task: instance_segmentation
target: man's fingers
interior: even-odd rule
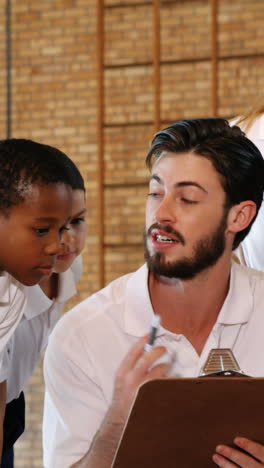
[[[144,336],[137,341],[132,347],[121,363],[121,364],[117,373],[117,378],[121,377],[129,372],[134,371],[135,373],[135,377],[139,377],[146,373],[150,367],[154,364],[156,360],[164,354],[166,350],[164,347],[160,346],[153,347],[149,352],[144,352],[144,347],[147,341],[148,337]]]
[[[139,385],[149,380],[156,378],[160,378],[166,375],[169,366],[165,363],[157,362],[160,357],[166,352],[166,348],[159,346],[155,347],[148,352],[144,352],[144,346],[148,338],[147,336],[140,339],[130,350],[122,362],[116,375],[112,406],[121,419],[126,417],[134,397],[136,391]]]
[[[166,352],[166,348],[162,346],[156,346],[158,347],[154,347],[151,351],[143,353],[138,360],[133,370],[133,373],[136,380],[140,380],[150,373],[151,369],[155,366],[155,362]]]
[[[159,346],[155,347],[148,352],[144,352],[144,346],[148,337],[142,337],[131,349],[123,361],[116,375],[116,383],[115,387],[117,392],[122,391],[129,392],[133,391],[142,383],[153,378],[157,378],[162,377],[167,370],[168,366],[166,363],[159,363],[155,364],[162,355],[166,352],[166,348]]]
[[[121,364],[118,371],[118,375],[120,375],[129,371],[133,368],[140,357],[144,351],[144,347],[147,341],[147,336],[143,336],[145,337],[140,338],[131,348],[121,363]]]
[[[232,468],[238,466],[244,468],[257,468],[263,465],[260,456],[263,456],[264,447],[256,443],[244,438],[236,437],[234,441],[236,445],[242,448],[249,453],[245,453],[229,446],[221,445],[216,446],[216,454],[213,455],[213,460],[219,467],[224,468]],[[259,456],[256,456],[258,452]]]
[[[243,437],[237,437],[234,439],[234,443],[238,446],[243,449],[247,452],[252,455],[261,462],[264,463],[264,446],[256,442],[255,442]]]
[[[160,363],[162,364],[154,365],[154,366],[149,372],[146,380],[150,380],[158,378],[163,378],[167,376],[169,368],[169,363]]]
[[[217,453],[213,455],[212,459],[216,465],[220,467],[221,468],[234,468],[238,466],[236,465],[227,459],[220,455],[220,454]]]

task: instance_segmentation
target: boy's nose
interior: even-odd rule
[[[62,249],[69,251],[71,251],[73,247],[74,241],[74,233],[72,228],[70,227],[62,233],[61,240]]]
[[[60,237],[58,235],[57,239],[53,239],[50,243],[46,245],[45,252],[48,255],[55,255],[59,254],[62,248],[61,241]]]

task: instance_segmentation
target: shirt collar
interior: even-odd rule
[[[217,322],[223,324],[229,325],[245,323],[248,321],[251,314],[254,303],[253,292],[249,274],[251,270],[248,268],[238,264],[232,260],[231,264],[230,281],[228,293],[223,305],[218,316]]]
[[[4,271],[0,271],[0,300],[1,304],[9,304],[11,299],[11,289],[10,289],[12,284],[20,289],[24,289],[24,286],[16,280],[8,273]]]
[[[154,312],[151,304],[148,287],[148,269],[145,263],[144,265],[131,275],[128,281],[126,295],[124,317],[124,324],[125,332],[133,336],[141,337],[142,336],[149,331],[151,320]]]
[[[58,295],[55,301],[50,299],[46,295],[38,285],[26,287],[27,303],[26,308],[24,313],[25,317],[29,320],[36,316],[37,316],[44,312],[50,308],[54,302],[64,303],[71,297],[76,294],[76,288],[73,274],[70,268],[66,272],[59,274],[59,290]]]
[[[154,312],[151,303],[148,287],[148,269],[145,263],[144,265],[131,275],[127,284],[127,291],[125,304],[124,321],[125,332],[131,335],[139,337],[148,333],[152,317]],[[223,305],[218,316],[217,322],[229,325],[243,323],[247,322],[251,313],[253,306],[253,300],[252,287],[250,283],[249,269],[238,264],[232,260],[231,264],[230,281],[228,293]],[[157,335],[163,335],[166,331],[161,327]]]

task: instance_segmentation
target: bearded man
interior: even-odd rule
[[[263,325],[264,274],[245,268],[232,261],[232,252],[249,232],[262,202],[264,179],[264,163],[260,152],[239,128],[220,118],[181,120],[155,135],[145,160],[151,171],[146,209],[145,251],[146,263],[137,271],[121,277],[77,306],[60,321],[51,337],[45,361],[46,395],[44,423],[44,464],[46,468],[63,468],[71,466],[83,468],[110,468],[130,408],[138,386],[147,380],[169,376],[182,377],[198,377],[212,347],[231,348],[244,372],[252,376],[264,376],[264,360],[256,358],[264,353]],[[259,467],[264,461],[264,447],[248,439],[236,438],[234,443],[248,452],[225,446],[217,446],[212,458],[220,467]],[[143,352],[153,314],[159,314],[162,324],[158,331],[155,346],[148,352]],[[173,358],[169,363],[159,360],[164,353]]]

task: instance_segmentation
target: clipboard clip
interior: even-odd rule
[[[230,376],[249,377],[241,370],[235,357],[231,349],[229,348],[213,348],[210,352],[201,372],[200,377],[221,376]]]

